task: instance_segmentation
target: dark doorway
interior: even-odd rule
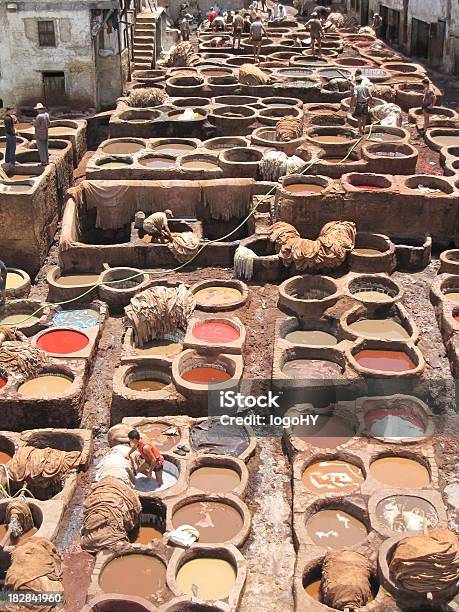
[[[446,23],[445,21],[438,21],[435,23],[431,23],[430,28],[429,43],[428,56],[429,64],[434,67],[441,66],[443,59],[443,52],[445,35]]]
[[[428,60],[430,28],[430,24],[413,18],[412,22],[411,45],[411,54],[416,57]]]
[[[388,15],[389,11],[387,7],[382,5],[380,7],[380,16],[382,21],[381,26],[381,30],[380,32],[381,38],[386,39],[386,36],[388,28]]]
[[[369,21],[369,0],[362,0],[361,5],[361,22],[362,26],[367,26]]]
[[[65,105],[66,103],[65,76],[64,72],[43,72],[43,87],[45,104],[47,107]]]

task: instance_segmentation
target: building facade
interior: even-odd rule
[[[110,107],[121,94],[124,82],[128,75],[132,27],[128,24],[133,15],[126,4],[119,4],[119,0],[84,0],[60,2],[56,0],[34,0],[16,1],[0,0],[0,29],[2,33],[0,48],[0,102],[3,106],[16,105],[27,108],[42,100],[48,107],[69,107],[73,109],[101,109]]]
[[[407,55],[420,60],[434,68],[450,73],[459,74],[459,6],[457,0],[347,0],[347,7],[349,14],[355,16],[362,25],[366,25],[371,22],[373,14],[377,12],[381,15],[383,22],[380,36],[387,42]]]

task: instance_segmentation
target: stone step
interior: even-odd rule
[[[147,51],[154,50],[155,46],[153,43],[138,43],[134,39],[134,46],[133,44],[134,51]]]
[[[137,56],[134,56],[134,62],[148,63],[152,63],[151,62],[154,58],[153,53],[150,57],[146,57],[142,56],[141,57]]]
[[[154,42],[155,37],[153,36],[143,36],[135,35],[134,37],[134,41],[135,43],[144,44],[153,44]]]
[[[134,65],[135,70],[148,70],[152,69],[152,65],[153,65],[151,62],[147,63],[143,63],[135,62]]]
[[[136,23],[136,24],[144,26],[145,25],[154,25],[156,24],[156,20],[153,18],[145,18],[141,19],[138,17],[137,16]]]

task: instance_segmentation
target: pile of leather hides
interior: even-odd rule
[[[369,26],[364,26],[360,28],[359,27],[358,34],[360,35],[364,35],[376,37],[376,34],[373,28]]]
[[[289,157],[283,151],[269,151],[263,155],[259,165],[259,170],[262,180],[276,182],[282,176],[300,171],[301,169],[305,167],[305,162],[300,158],[296,156]]]
[[[187,41],[182,41],[172,48],[162,65],[169,67],[182,67],[191,66],[200,61],[200,56],[195,53],[191,42]]]
[[[423,535],[414,535],[401,539],[395,549],[389,568],[391,577],[398,587],[420,593],[428,593],[447,589],[454,586],[459,578],[459,544],[457,536],[448,529],[434,529]]]
[[[393,87],[388,85],[372,84],[369,90],[374,98],[380,99],[386,102],[391,104],[395,102],[396,97],[396,93]]]
[[[262,71],[260,68],[255,65],[251,64],[243,64],[239,70],[239,83],[246,85],[252,86],[263,85],[270,83],[270,76]]]
[[[108,442],[110,447],[112,447],[123,444],[129,445],[128,433],[134,428],[125,424],[120,423],[111,427],[108,431]]]
[[[195,310],[195,303],[192,292],[182,284],[177,287],[155,286],[145,290],[132,298],[129,306],[125,308],[127,322],[133,329],[137,346],[142,346],[146,343],[155,339],[164,337],[164,334],[180,331],[185,331],[189,320]]]
[[[91,553],[96,553],[104,549],[112,549],[118,545],[128,543],[128,533],[138,526],[142,509],[139,497],[132,487],[113,477],[107,477],[93,484],[91,490],[84,503],[83,520],[81,531],[81,548]]]
[[[5,326],[0,326],[0,345],[5,341],[26,341],[27,339],[25,335],[21,332],[13,327]]]
[[[57,592],[64,592],[62,581],[62,557],[52,542],[44,538],[34,537],[16,546],[11,553],[11,564],[6,574],[4,589],[10,591]],[[50,612],[54,611],[56,607],[45,605],[27,606],[16,605],[2,609],[11,612]]]
[[[324,603],[332,608],[340,610],[361,608],[366,605],[371,595],[370,574],[370,567],[367,558],[357,552],[342,549],[329,552],[324,558],[322,568],[321,592]]]
[[[301,137],[303,133],[303,121],[299,119],[292,117],[286,117],[276,122],[276,139],[282,142],[286,142],[297,139]]]
[[[342,13],[338,12],[331,12],[327,18],[327,22],[329,22],[335,26],[336,28],[340,28],[344,27],[345,23],[345,17]]]
[[[134,479],[134,475],[130,460],[127,458],[131,448],[127,445],[122,444],[114,447],[103,457],[97,466],[95,480],[98,481],[108,477],[112,477],[122,481],[126,485],[131,486]]]
[[[8,464],[8,472],[10,480],[19,485],[25,484],[27,487],[32,486],[36,488],[46,488],[55,482],[62,482],[67,474],[73,470],[77,470],[80,464],[80,459],[81,455],[80,451],[64,451],[52,448],[37,448],[30,446],[22,446],[17,449],[12,459]]]
[[[276,222],[268,230],[268,239],[275,244],[278,255],[287,268],[293,263],[298,271],[317,268],[332,268],[339,267],[346,259],[350,251],[354,248],[356,229],[354,223],[346,221],[335,221],[325,224],[316,240],[302,239],[293,225],[283,222]]]
[[[8,526],[8,530],[13,538],[17,538],[34,527],[33,517],[29,505],[22,499],[17,498],[9,502],[6,508],[5,522]]]
[[[173,240],[167,244],[168,248],[178,262],[183,263],[188,261],[196,254],[199,249],[200,245],[199,237],[192,232],[178,232],[172,234]]]
[[[402,124],[402,110],[398,105],[391,103],[384,104],[378,105],[370,109],[370,113],[373,120],[379,121],[380,124],[385,126],[400,127]]]
[[[28,342],[22,341],[3,341],[0,346],[0,368],[9,373],[18,376],[23,376],[28,378],[36,374],[48,364],[48,357],[44,351]]]
[[[128,103],[130,107],[144,108],[155,107],[166,103],[167,95],[164,90],[157,88],[139,88],[137,89],[132,89],[129,94]]]

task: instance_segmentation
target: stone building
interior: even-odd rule
[[[451,73],[459,74],[459,3],[455,0],[347,0],[347,8],[349,13],[357,18],[362,25],[367,25],[375,12],[379,12],[383,20],[381,37],[404,53],[420,60],[435,68]]]
[[[44,101],[47,106],[77,109],[101,109],[112,106],[123,90],[123,84],[129,74],[132,39],[132,24],[136,10],[129,10],[129,0],[68,0],[61,2],[54,0],[0,0],[0,29],[2,33],[0,49],[0,103],[3,107],[13,104],[23,107],[33,106],[37,101]]]

